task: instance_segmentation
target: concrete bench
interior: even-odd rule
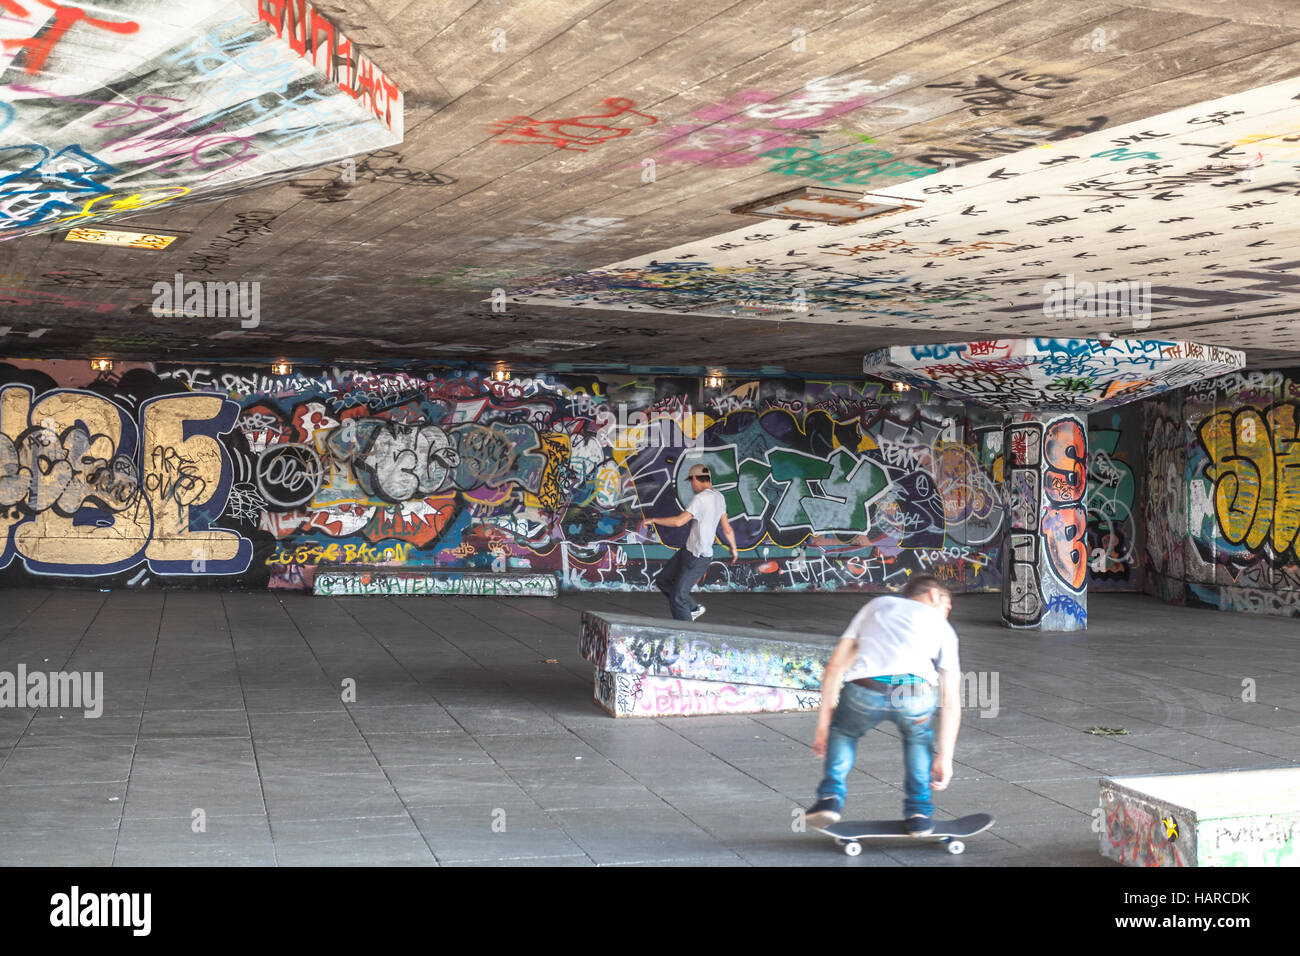
[[[1101,802],[1106,818],[1101,838],[1101,854],[1132,866],[1300,866],[1300,767],[1269,770],[1234,770],[1101,778]]]
[[[558,578],[552,573],[513,571],[496,572],[455,569],[353,565],[318,566],[314,579],[313,594],[329,596],[391,596],[424,595],[516,597],[524,596],[555,597],[558,593]]]
[[[579,650],[595,667],[594,694],[596,701],[614,717],[681,716],[814,710],[820,706],[820,682],[835,639],[826,636],[825,643],[812,643],[805,634],[587,611],[582,614]]]

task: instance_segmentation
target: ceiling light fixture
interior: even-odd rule
[[[161,250],[172,244],[179,237],[174,235],[132,232],[119,230],[76,228],[69,231],[64,237],[65,241],[78,242],[146,249]]]
[[[90,366],[93,371],[100,372],[105,372],[113,370],[113,360],[106,358],[92,358],[90,361]]]
[[[272,374],[278,376],[289,376],[292,372],[292,365],[286,361],[277,361],[271,365]]]

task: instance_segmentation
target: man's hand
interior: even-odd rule
[[[829,733],[829,726],[824,726],[819,724],[816,731],[814,741],[811,748],[814,755],[820,758],[825,757]]]
[[[931,780],[932,789],[941,791],[947,788],[953,777],[952,757],[943,757],[936,754],[933,758]]]
[[[731,563],[733,564],[737,563],[738,559],[738,552],[733,546],[732,551],[732,556]]]

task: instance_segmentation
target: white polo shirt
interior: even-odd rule
[[[938,669],[959,673],[958,638],[942,610],[912,599],[894,595],[886,595],[874,599],[864,606],[853,619],[841,638],[853,638],[857,643],[857,653],[845,674],[846,681],[890,675],[914,674],[931,683],[938,683]]]

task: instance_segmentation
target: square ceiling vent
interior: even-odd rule
[[[873,194],[806,186],[733,207],[730,211],[737,214],[769,218],[795,220],[838,225],[848,225],[899,212],[919,208],[920,202]]]

